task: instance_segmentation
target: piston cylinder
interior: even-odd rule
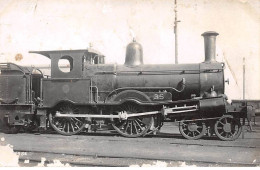
[[[216,56],[215,58],[216,54],[215,55],[216,51],[216,36],[219,35],[218,33],[213,31],[208,31],[210,32],[205,32],[201,35],[204,37],[204,41],[205,55],[205,61],[204,61],[205,63],[216,62]]]
[[[203,99],[199,101],[199,110],[201,117],[205,117],[203,118],[210,117],[219,117],[226,113],[226,109],[225,100],[223,97],[216,97],[212,98],[209,98]]]

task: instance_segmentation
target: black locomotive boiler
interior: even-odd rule
[[[1,122],[6,127],[18,129],[22,127],[26,129],[40,128],[45,129],[49,125],[60,134],[67,135],[77,134],[84,129],[96,130],[103,125],[110,126],[123,136],[130,137],[138,137],[159,131],[165,121],[178,121],[180,133],[187,139],[198,139],[206,134],[211,135],[216,134],[221,140],[236,140],[241,133],[241,119],[246,117],[246,106],[242,105],[234,106],[227,102],[227,98],[224,92],[225,87],[224,72],[224,63],[220,63],[215,60],[215,44],[217,32],[203,32],[205,47],[205,62],[197,64],[161,64],[149,65],[143,64],[143,53],[141,44],[134,41],[127,46],[124,65],[106,64],[104,55],[92,49],[82,50],[36,51],[30,52],[47,56],[51,61],[51,76],[45,76],[38,70],[23,67],[10,63],[4,63],[0,65],[1,70],[0,83],[1,94],[0,117]],[[69,63],[69,70],[63,70],[59,64],[63,59]]]

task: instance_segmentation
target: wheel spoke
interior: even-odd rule
[[[137,119],[136,121],[140,123],[141,130],[144,130],[145,128],[145,124],[141,121],[143,120]]]
[[[124,132],[126,132],[129,126],[129,122],[127,120],[127,125],[125,129],[124,128]]]
[[[235,135],[230,132],[230,133],[231,138],[235,137],[233,136]]]
[[[133,123],[135,131],[136,131],[136,135],[138,133],[138,129],[137,129],[135,121],[131,122]]]
[[[126,125],[127,121],[123,121],[125,122],[118,128],[121,129]]]
[[[64,112],[64,108],[62,107],[59,109],[62,114]]]
[[[77,130],[77,128],[73,119],[71,119],[70,123],[72,127],[73,130],[75,130],[75,127]],[[75,131],[73,131],[73,132],[74,132]]]
[[[65,131],[66,124],[65,123],[64,121],[62,131]]]
[[[136,120],[143,124],[142,120],[138,117],[137,116]]]
[[[132,125],[133,127],[132,122],[131,120],[130,127],[130,134],[134,134],[132,133],[133,129]]]
[[[76,127],[77,129],[81,128],[78,126],[78,122],[73,119],[71,119],[73,123]]]
[[[81,129],[80,128],[76,122],[75,125],[77,128],[77,129]]]
[[[221,121],[218,122],[224,126],[224,122],[223,124]]]
[[[139,124],[137,120],[135,120],[136,123],[140,128],[142,131],[142,128],[140,124]]]
[[[67,121],[67,131],[69,134],[69,123]]]
[[[75,131],[73,126],[72,123],[72,121],[70,124],[72,128],[72,132],[74,132]]]
[[[73,117],[76,121],[81,122],[78,118],[74,117]]]

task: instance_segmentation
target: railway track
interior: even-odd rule
[[[260,127],[254,126],[255,132],[251,133],[245,133],[245,139],[240,138],[235,141],[221,141],[214,137],[205,137],[199,140],[185,140],[178,132],[177,127],[170,124],[164,127],[158,135],[151,135],[141,138],[128,138],[122,137],[112,131],[101,132],[77,135],[73,136],[63,136],[51,132],[43,134],[22,133],[18,134],[4,134],[0,133],[0,136],[4,136],[7,142],[14,146],[13,148],[16,153],[20,154],[19,161],[19,166],[49,166],[53,165],[54,160],[58,160],[62,163],[55,165],[84,166],[100,166],[110,167],[117,166],[121,167],[134,166],[200,166],[204,167],[217,166],[221,167],[226,166],[230,167],[235,166],[251,167],[260,166]],[[47,160],[43,164],[42,161],[43,158]]]

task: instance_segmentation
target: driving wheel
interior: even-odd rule
[[[137,117],[131,117],[125,120],[115,119],[113,121],[112,125],[115,130],[120,134],[126,137],[138,137],[146,134],[146,133],[151,127],[153,121],[153,117],[151,116],[141,116]],[[135,104],[131,103],[127,103],[117,108],[115,112],[124,112],[128,114],[139,113],[143,112],[143,109],[139,106]]]
[[[54,130],[63,135],[73,135],[79,133],[85,126],[86,125],[85,118],[75,117],[55,117],[55,113],[51,114],[49,114],[49,120],[50,124]],[[62,104],[55,110],[60,112],[60,114],[79,114],[79,109],[71,104]]]

